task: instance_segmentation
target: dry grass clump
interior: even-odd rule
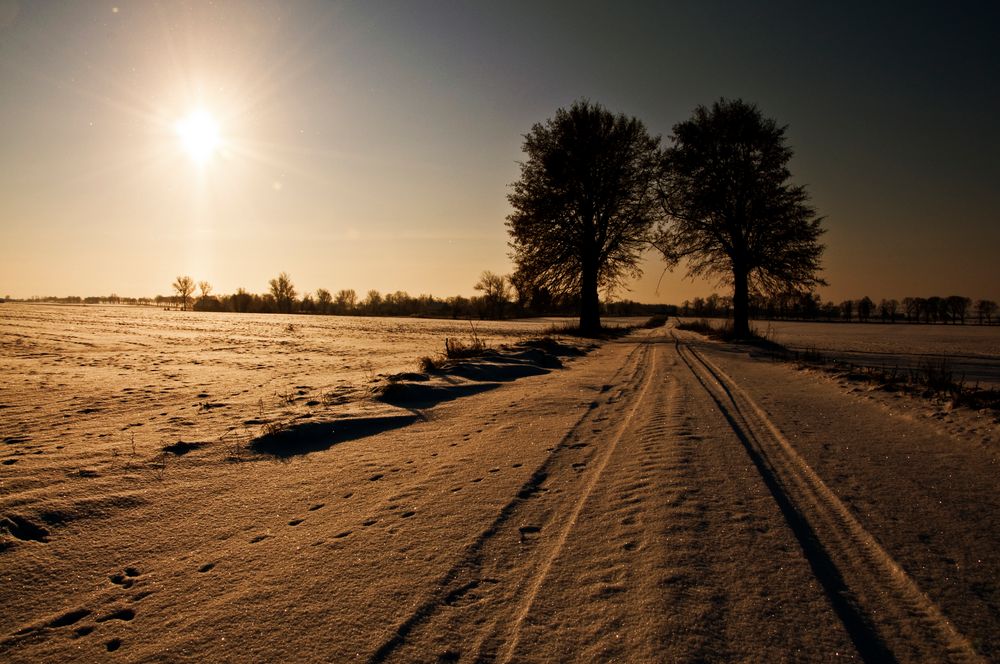
[[[425,356],[418,359],[418,366],[421,372],[426,373],[438,373],[442,371],[445,365],[445,358],[442,356],[437,357]]]
[[[487,354],[489,349],[485,342],[477,336],[473,335],[469,343],[467,343],[459,339],[446,338],[444,357],[447,359],[463,359],[473,357],[480,357]]]
[[[440,373],[445,370],[450,360],[464,359],[487,356],[496,353],[476,334],[474,326],[468,342],[454,338],[446,338],[444,344],[444,352],[437,356],[423,356],[418,361],[418,367],[423,374],[433,373]]]

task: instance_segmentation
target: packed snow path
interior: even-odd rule
[[[741,350],[662,328],[611,342],[564,369],[437,405],[408,425],[283,462],[224,463],[210,451],[186,456],[162,478],[108,491],[103,509],[0,554],[4,582],[1,657],[11,661],[114,658],[138,661],[190,659],[404,662],[643,661],[979,661],[999,658],[1000,495],[995,452],[850,394],[824,378],[750,358]],[[45,507],[98,500],[73,483],[48,496],[43,486],[2,504],[32,524]]]

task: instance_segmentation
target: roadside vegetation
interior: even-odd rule
[[[853,382],[862,382],[885,392],[900,392],[919,397],[944,400],[952,407],[1000,410],[1000,390],[984,389],[977,384],[969,384],[964,375],[954,370],[946,356],[924,359],[916,367],[862,365],[833,358],[814,348],[790,349],[751,329],[749,337],[736,337],[731,324],[718,325],[707,319],[690,320],[677,323],[677,329],[696,332],[710,338],[726,341],[741,341],[757,347],[773,360],[790,362],[801,368],[809,368],[821,370]]]

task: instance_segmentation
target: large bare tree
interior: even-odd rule
[[[507,217],[513,257],[520,276],[538,287],[546,287],[553,295],[577,295],[580,303],[580,329],[585,333],[596,333],[600,328],[599,290],[612,291],[627,277],[639,275],[639,259],[658,211],[654,187],[659,169],[659,137],[651,138],[641,120],[611,113],[598,104],[578,100],[568,109],[557,109],[555,117],[533,126],[522,144],[527,157],[520,165],[521,175],[508,199],[515,211]]]
[[[786,143],[785,128],[764,117],[756,105],[739,100],[720,99],[710,107],[698,106],[691,119],[673,126],[673,145],[665,151],[662,196],[666,220],[658,229],[656,243],[671,267],[686,258],[689,276],[714,276],[733,287],[734,332],[737,337],[749,336],[749,296],[751,292],[772,293],[806,291],[826,283],[820,278],[821,220],[810,205],[804,187],[791,184],[788,163],[794,153]]]

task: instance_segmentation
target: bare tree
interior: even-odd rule
[[[330,313],[332,301],[332,295],[327,289],[321,288],[316,290],[316,300],[319,313],[324,314]]]
[[[207,298],[211,294],[212,288],[211,284],[206,281],[199,281],[198,286],[201,294],[200,295],[201,298]]]
[[[857,302],[857,307],[858,319],[862,322],[866,322],[870,319],[874,306],[874,302],[867,296],[865,296]]]
[[[945,306],[953,323],[961,322],[963,325],[969,309],[972,303],[970,298],[962,296],[953,295],[945,298]]]
[[[998,306],[995,301],[982,299],[977,301],[975,306],[978,318],[980,324],[991,324],[992,316],[998,311]]]
[[[923,298],[911,297],[907,297],[903,299],[902,303],[908,322],[920,322],[920,317],[925,309],[926,302]]]
[[[349,313],[354,310],[357,300],[356,292],[352,289],[343,289],[338,291],[335,297],[336,311],[342,314]]]
[[[945,300],[938,296],[932,296],[923,301],[925,320],[929,323],[941,320],[946,322],[948,314]]]
[[[370,315],[377,314],[383,301],[383,298],[381,294],[378,290],[373,289],[368,291],[363,302],[363,309]]]
[[[684,258],[690,276],[716,276],[733,287],[734,334],[748,337],[750,292],[769,293],[809,291],[825,282],[820,278],[821,220],[809,203],[804,187],[790,184],[788,165],[794,151],[786,144],[785,128],[763,115],[757,106],[740,100],[721,99],[710,107],[699,106],[691,119],[673,126],[672,145],[665,153],[662,199],[667,220],[658,231],[656,243],[671,268]]]
[[[899,302],[894,299],[882,299],[879,304],[879,309],[880,315],[883,321],[889,320],[890,322],[894,323],[899,309]]]
[[[479,280],[474,287],[475,290],[483,292],[483,298],[485,306],[491,317],[498,319],[503,317],[504,309],[511,299],[512,291],[508,278],[485,270],[481,275]]]
[[[844,300],[840,306],[843,318],[848,321],[851,321],[853,316],[854,302],[851,300]]]
[[[291,281],[290,277],[287,273],[283,272],[277,277],[269,281],[271,295],[274,297],[278,311],[282,313],[291,313],[294,302],[296,291]]]
[[[520,164],[521,175],[508,199],[515,211],[506,218],[517,270],[538,286],[546,286],[554,295],[578,294],[580,301],[580,328],[585,333],[596,333],[600,328],[599,290],[612,291],[627,277],[640,274],[639,260],[657,213],[653,188],[659,171],[659,138],[650,137],[644,125],[637,119],[613,114],[598,104],[578,100],[568,109],[558,109],[554,118],[533,126],[522,145],[528,159]]]
[[[171,287],[176,291],[181,304],[182,310],[186,310],[190,299],[195,289],[195,284],[193,279],[189,276],[178,276]]]

